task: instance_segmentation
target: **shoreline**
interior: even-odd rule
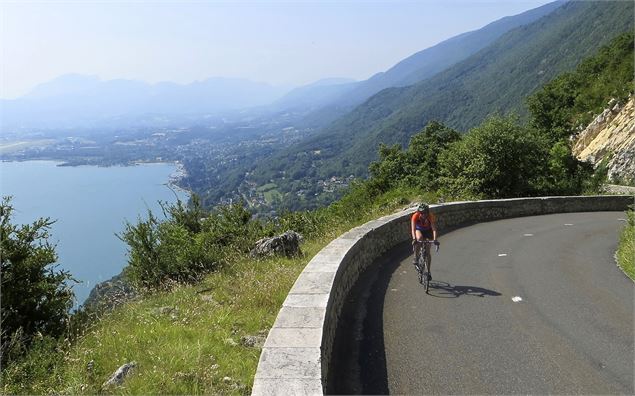
[[[53,163],[58,167],[81,167],[85,166],[90,167],[106,168],[115,167],[128,167],[148,165],[153,165],[166,164],[175,165],[176,169],[168,175],[168,180],[164,184],[169,188],[188,195],[188,200],[194,192],[180,185],[179,182],[188,175],[186,168],[179,160],[171,161],[136,161],[125,164],[102,164],[76,163],[70,162],[66,160],[50,158],[50,159],[41,158],[37,159],[5,159],[0,157],[0,163],[8,163],[15,162],[19,163],[24,162],[49,162]]]
[[[176,165],[176,169],[168,176],[168,181],[166,184],[167,186],[183,193],[187,193],[190,197],[193,193],[193,192],[181,186],[179,182],[188,175],[187,171],[184,165],[179,161],[171,162]]]

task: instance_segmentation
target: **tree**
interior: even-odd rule
[[[389,146],[382,144],[379,147],[379,161],[371,163],[369,167],[371,178],[369,182],[373,189],[377,189],[377,193],[385,192],[404,178],[407,174],[405,169],[406,161],[406,155],[399,145],[395,145]]]
[[[13,208],[10,197],[4,197],[0,205],[0,263],[1,269],[0,294],[1,298],[0,333],[2,359],[3,364],[21,355],[31,344],[35,336],[47,336],[55,338],[61,336],[67,328],[69,317],[69,312],[72,307],[74,295],[68,281],[76,282],[67,271],[59,270],[53,265],[57,260],[55,248],[48,240],[50,228],[54,222],[48,218],[41,218],[29,225],[12,225]]]
[[[546,178],[546,184],[541,188],[550,194],[563,195],[572,195],[581,193],[586,188],[592,188],[594,168],[592,164],[580,161],[572,155],[570,144],[566,141],[560,141],[552,146],[549,153],[548,166],[548,175]],[[603,173],[600,170],[599,174]]]
[[[369,170],[372,176],[370,184],[382,193],[401,183],[424,190],[432,191],[438,187],[438,155],[452,143],[459,140],[461,136],[458,132],[434,120],[426,126],[423,130],[412,137],[407,150],[403,151],[399,145],[388,146],[381,144],[379,150],[380,161],[371,163]]]
[[[461,135],[457,131],[446,126],[436,121],[431,121],[424,130],[412,137],[406,155],[408,163],[408,169],[409,177],[404,181],[409,185],[416,186],[423,190],[431,191],[438,189],[438,179],[439,175],[438,164],[438,157],[450,144],[461,139]]]
[[[479,198],[505,198],[536,195],[540,193],[538,182],[546,173],[550,147],[544,136],[527,127],[520,126],[515,118],[495,116],[488,119],[480,126],[471,130],[462,140],[454,143],[439,156],[441,190],[444,194],[454,197]]]

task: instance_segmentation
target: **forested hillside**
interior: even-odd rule
[[[553,2],[517,15],[506,17],[491,23],[480,29],[455,36],[436,45],[418,52],[401,61],[385,72],[377,74],[365,81],[359,83],[352,89],[344,94],[334,102],[336,106],[346,107],[360,104],[376,93],[387,88],[408,86],[424,80],[463,60],[487,46],[507,32],[520,26],[528,24],[548,14],[563,5],[564,1],[555,1]]]
[[[527,113],[525,102],[527,96],[562,72],[571,70],[620,33],[633,30],[633,4],[629,2],[570,2],[535,22],[510,31],[492,44],[464,61],[423,82],[409,87],[384,90],[312,138],[287,150],[266,164],[259,166],[254,175],[258,184],[274,180],[281,189],[292,192],[311,187],[318,179],[349,175],[366,176],[369,163],[377,158],[377,148],[380,143],[405,145],[412,136],[432,120],[438,120],[451,127],[463,132],[477,125],[490,114],[515,112],[525,117]]]
[[[522,120],[517,116],[491,116],[464,135],[438,122],[432,122],[421,132],[414,135],[405,151],[398,143],[392,146],[380,145],[379,160],[369,166],[370,177],[365,184],[369,197],[398,189],[415,188],[445,196],[450,199],[481,198],[503,198],[546,195],[576,195],[586,192],[595,192],[606,177],[606,169],[600,167],[594,171],[592,164],[577,160],[572,153],[570,137],[590,122],[609,102],[618,109],[634,94],[634,35],[631,31],[617,37],[570,72],[562,73],[528,98],[529,108],[528,120]]]

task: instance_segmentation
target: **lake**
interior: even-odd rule
[[[59,267],[69,271],[81,283],[73,286],[78,304],[82,304],[95,284],[109,279],[120,272],[127,263],[127,245],[118,239],[116,234],[123,232],[126,220],[135,224],[139,216],[146,217],[148,209],[162,218],[162,214],[158,201],[176,202],[177,197],[185,202],[188,198],[187,193],[181,190],[172,191],[167,184],[169,178],[177,169],[175,164],[159,163],[133,166],[99,167],[94,166],[60,167],[56,161],[27,161],[23,162],[0,162],[0,195],[13,195],[12,204],[15,209],[12,222],[16,224],[30,223],[40,217],[49,217],[57,221],[52,225],[50,241],[56,244]]]

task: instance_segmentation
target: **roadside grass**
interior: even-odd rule
[[[156,293],[125,305],[106,315],[77,342],[64,351],[58,353],[58,364],[47,363],[54,375],[49,375],[33,360],[24,365],[9,368],[3,378],[3,394],[91,394],[106,393],[129,394],[249,394],[260,353],[259,347],[249,347],[241,344],[242,336],[261,336],[263,340],[291,286],[318,245],[305,247],[307,255],[299,259],[282,259],[251,262],[245,260],[210,275],[197,285],[177,286],[169,292]],[[120,388],[102,389],[102,385],[119,366],[130,362],[137,363],[134,372]],[[92,360],[92,371],[87,368]]]
[[[378,198],[374,204],[354,219],[339,216],[318,236],[302,244],[303,256],[299,258],[256,260],[238,256],[234,263],[206,276],[203,281],[194,285],[177,285],[169,291],[150,294],[106,314],[73,343],[44,343],[18,362],[3,370],[1,393],[6,394],[209,394],[245,395],[250,393],[260,354],[261,345],[249,346],[245,339],[252,336],[263,342],[287,294],[299,274],[312,257],[333,239],[353,227],[401,208],[421,196],[413,191],[393,191]],[[120,387],[101,388],[103,384],[119,366],[134,361],[137,367]]]
[[[629,211],[627,213],[628,217],[626,226],[622,232],[618,249],[616,255],[619,267],[635,282],[635,212]]]

